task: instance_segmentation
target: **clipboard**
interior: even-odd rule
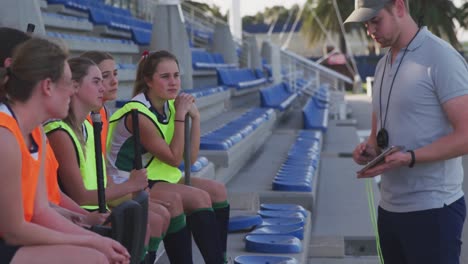
[[[405,149],[403,146],[391,146],[385,150],[380,154],[372,160],[367,163],[362,169],[357,172],[358,174],[363,172],[380,164],[384,162],[385,158],[385,157],[398,151],[401,151]]]

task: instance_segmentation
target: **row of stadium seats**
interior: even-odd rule
[[[291,106],[294,101],[298,95],[290,90],[289,85],[283,82],[267,87],[260,89],[261,101],[261,106],[267,108],[272,108],[277,109],[280,111],[284,111]]]
[[[266,78],[260,77],[257,76],[254,70],[246,68],[240,69],[217,69],[218,82],[220,85],[224,85],[230,87],[234,87],[238,89],[242,89],[254,87],[263,84],[267,82]]]
[[[227,64],[224,60],[223,56],[221,54],[217,53],[210,53],[206,51],[198,49],[192,49],[192,65],[194,70],[214,70],[218,68],[234,68],[238,66],[234,64]]]
[[[329,112],[328,108],[329,102],[328,103],[329,93],[328,86],[322,85],[316,92],[307,102],[302,111],[303,112],[304,128],[307,129],[317,129],[323,132],[327,132],[328,122],[328,112]]]
[[[251,254],[241,255],[234,258],[234,263],[241,264],[266,263],[292,263],[290,264],[304,263],[301,254],[307,246],[307,238],[306,238],[311,216],[310,212],[299,205],[293,204],[262,203],[256,214],[241,214],[231,217],[229,224],[229,230],[232,235],[230,242],[237,244],[243,244],[246,251]]]
[[[227,150],[245,138],[261,125],[272,117],[273,112],[271,109],[255,108],[247,112],[237,119],[227,123],[222,127],[206,134],[201,137],[200,149],[211,150]]]
[[[314,181],[317,176],[317,172],[320,160],[322,134],[320,131],[302,130],[299,133],[295,142],[289,151],[285,161],[281,166],[277,174],[272,183],[272,189],[278,191],[312,192]]]

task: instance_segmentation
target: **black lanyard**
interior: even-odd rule
[[[387,131],[385,127],[386,122],[388,113],[390,97],[393,89],[393,85],[400,67],[406,54],[408,50],[410,45],[416,37],[420,31],[421,27],[419,27],[416,33],[410,41],[405,49],[392,80],[387,101],[384,117],[382,119],[382,91],[383,81],[385,76],[386,68],[390,54],[390,49],[387,53],[383,72],[381,77],[379,97],[380,123],[380,129],[377,135],[377,143],[380,148],[384,149],[388,147],[389,140],[389,136]]]
[[[384,118],[382,121],[382,88],[383,80],[385,76],[386,67],[388,63],[389,56],[390,50],[387,54],[386,60],[381,80],[380,84],[379,103],[380,115],[381,129],[384,129],[386,123],[390,99],[393,87],[393,85],[400,67],[407,52],[410,45],[420,31],[420,27],[409,43],[406,49],[405,49],[396,71],[393,77],[390,88],[389,94],[387,99],[387,103]]]

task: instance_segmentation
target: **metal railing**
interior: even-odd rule
[[[352,79],[346,76],[328,68],[313,61],[309,60],[290,51],[286,50],[281,50],[281,59],[282,69],[283,76],[290,76],[294,78],[287,78],[292,79],[302,78],[306,80],[315,80],[315,87],[319,87],[323,83],[328,83],[331,89],[336,91],[345,92],[345,83],[353,84]]]
[[[309,86],[315,89],[323,83],[328,83],[333,91],[345,92],[345,83],[353,84],[351,78],[337,72],[305,58],[285,49],[281,49],[281,67],[282,77],[290,82],[292,88],[295,89],[295,84],[294,80],[301,78],[305,80],[313,80],[314,84]],[[199,30],[205,32],[213,33],[216,23],[228,24],[226,22],[197,7],[186,2],[182,1],[181,7],[185,22],[190,24],[191,30],[188,30],[189,38],[192,42],[195,40],[195,30]],[[136,6],[137,16],[146,20],[152,22],[153,9],[160,3],[166,0],[134,0],[137,2],[132,6]],[[241,65],[249,65],[250,57],[246,54],[250,44],[243,40],[235,40],[239,47],[244,48],[240,58]],[[249,33],[243,32],[243,36],[249,36]],[[209,48],[207,46],[203,48]]]

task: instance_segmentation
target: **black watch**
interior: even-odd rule
[[[411,161],[409,165],[408,166],[409,168],[413,168],[414,165],[416,160],[415,158],[415,154],[413,150],[407,150],[407,152],[409,152],[411,156]]]

